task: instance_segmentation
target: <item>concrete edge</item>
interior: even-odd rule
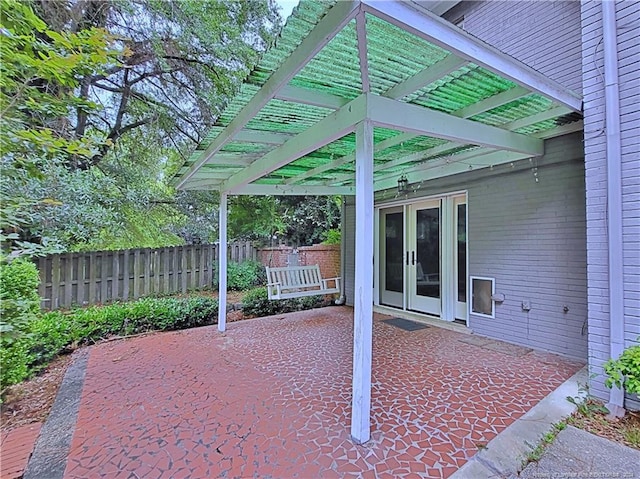
[[[23,479],[62,479],[63,477],[79,411],[81,395],[90,352],[89,347],[79,350],[76,357],[68,368],[59,389],[51,411],[41,430],[32,455],[24,472]]]
[[[576,410],[576,405],[568,401],[566,397],[574,397],[583,396],[582,389],[589,379],[586,365],[542,400],[524,415],[499,434],[455,473],[449,479],[457,479],[508,478],[516,475],[521,471],[527,456],[537,445],[544,434],[551,430],[553,425],[566,418]]]

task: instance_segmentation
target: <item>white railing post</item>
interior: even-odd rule
[[[220,195],[219,216],[219,269],[218,273],[219,277],[219,303],[218,330],[223,333],[226,328],[227,291],[227,203],[227,193],[222,191]]]

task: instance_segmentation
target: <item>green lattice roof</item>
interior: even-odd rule
[[[335,111],[336,107],[318,106],[278,95],[270,100],[246,122],[242,131],[246,135],[228,135],[225,129],[252,100],[271,77],[326,15],[335,3],[302,0],[284,27],[275,45],[267,51],[201,143],[178,173],[182,188],[224,188],[224,181],[265,155],[280,148],[283,143],[306,131]],[[548,98],[532,89],[471,116],[463,114],[465,109],[522,87],[513,81],[478,64],[461,60],[459,66],[396,100],[479,123],[538,138],[554,136],[555,132],[571,131],[582,117]],[[366,53],[371,94],[384,96],[389,90],[452,56],[449,51],[384,20],[366,11]],[[360,96],[363,91],[358,51],[358,36],[354,17],[285,85],[299,91],[328,94],[346,103]],[[374,131],[374,144],[378,146],[374,156],[376,180],[420,168],[445,156],[455,163],[456,155],[491,151],[469,142],[447,140],[423,134],[410,135],[400,130],[376,127]],[[355,134],[349,133],[271,172],[268,167],[254,183],[269,185],[285,183],[304,185],[351,185],[354,181]],[[219,136],[224,141],[212,157],[204,153]],[[189,169],[206,158],[206,162],[194,172]],[[258,140],[255,135],[272,135]]]

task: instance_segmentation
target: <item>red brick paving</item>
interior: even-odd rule
[[[233,323],[223,336],[213,326],[93,346],[88,365],[77,424],[64,478],[253,478],[324,478],[447,477],[467,461],[476,451],[579,369],[582,365],[551,354],[532,352],[520,358],[460,342],[461,334],[434,327],[409,333],[375,319],[374,332],[372,411],[372,441],[358,447],[349,439],[352,354],[352,309],[341,307]]]
[[[19,427],[1,435],[0,456],[0,479],[14,479],[21,478],[27,465],[29,459],[32,453],[42,425],[41,423],[35,423]]]

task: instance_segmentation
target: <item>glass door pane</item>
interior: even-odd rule
[[[404,251],[405,231],[403,207],[398,207],[380,210],[380,257],[381,261],[380,276],[380,304],[403,308],[404,298],[404,279],[405,275],[404,264]]]
[[[442,276],[441,265],[442,221],[440,200],[430,200],[411,205],[408,246],[410,256],[409,271],[408,303],[410,309],[439,316],[441,312],[441,288]]]
[[[415,293],[418,295],[436,298],[440,298],[440,208],[430,208],[416,211],[416,280]]]
[[[468,277],[467,266],[467,209],[466,198],[462,197],[454,198],[455,210],[455,240],[456,244],[455,248],[456,278],[456,289],[455,296],[456,300],[455,309],[455,319],[467,320]]]

